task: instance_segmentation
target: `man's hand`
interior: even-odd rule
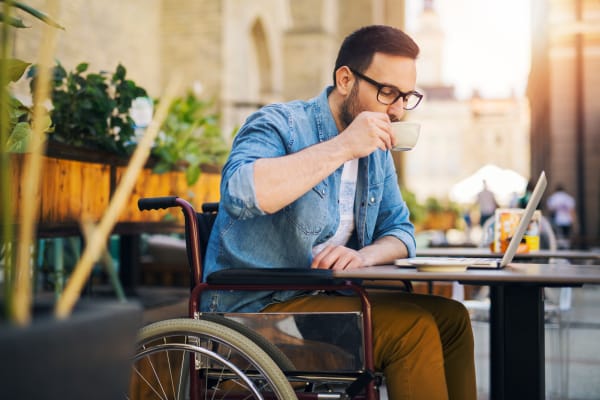
[[[340,140],[344,140],[344,145],[352,154],[352,159],[364,157],[370,154],[378,148],[385,151],[392,148],[394,139],[389,116],[384,113],[364,111],[357,115],[350,125],[340,134]]]
[[[339,270],[359,268],[366,266],[366,260],[358,251],[342,246],[332,246],[330,245],[321,251],[313,260],[311,268],[318,269],[330,269]]]
[[[402,241],[395,237],[391,236],[383,236],[371,244],[357,251],[343,246],[328,246],[315,256],[312,263],[311,268],[322,269],[333,269],[338,270],[359,268],[363,267],[393,263],[395,259],[408,257],[408,251],[406,246]]]

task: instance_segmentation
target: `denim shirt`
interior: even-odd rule
[[[253,173],[254,162],[258,159],[284,156],[335,137],[338,131],[328,103],[329,86],[315,99],[266,106],[249,117],[236,136],[231,153],[222,171],[220,209],[209,240],[204,267],[204,279],[212,272],[228,268],[267,268],[284,267],[309,269],[312,262],[312,247],[333,237],[338,227],[339,221],[338,198],[343,165],[299,198],[276,213],[266,214],[258,205],[255,191]],[[360,159],[354,208],[355,229],[347,246],[357,250],[384,236],[395,236],[406,245],[410,257],[415,255],[414,227],[409,220],[409,211],[400,193],[392,157],[389,151],[376,150],[368,156]],[[283,301],[305,293],[296,291],[270,292],[253,292],[212,291],[202,295],[201,311],[223,311],[256,312],[273,303]]]

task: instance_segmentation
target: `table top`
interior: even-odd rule
[[[435,257],[436,256],[459,257],[503,257],[502,253],[492,253],[489,248],[483,247],[450,247],[446,248],[440,247],[436,248],[417,249],[417,256]],[[595,260],[600,261],[600,251],[568,250],[539,250],[526,253],[519,253],[515,255],[515,259],[528,259],[551,258],[564,258],[574,260]]]
[[[487,283],[491,284],[498,283],[538,284],[542,286],[566,286],[584,284],[600,284],[600,266],[596,265],[511,263],[506,268],[497,270],[479,269],[470,269],[459,272],[421,272],[412,267],[400,267],[392,265],[385,265],[338,271],[333,271],[334,277],[373,280],[403,280],[426,281],[453,281]]]

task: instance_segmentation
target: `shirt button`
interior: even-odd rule
[[[375,197],[371,197],[370,200],[371,203],[374,203],[375,201]]]

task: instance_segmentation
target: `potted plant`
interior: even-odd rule
[[[124,157],[130,155],[136,144],[135,124],[130,112],[135,100],[147,97],[147,91],[126,77],[126,69],[120,63],[114,73],[103,72],[95,73],[88,70],[89,66],[86,62],[78,64],[73,71],[67,72],[59,62],[53,69],[51,98],[53,107],[51,113],[52,129],[49,134],[51,154],[60,156],[77,149],[107,152],[117,157]],[[190,187],[197,181],[203,168],[211,170],[223,164],[229,150],[229,145],[221,133],[219,125],[219,114],[214,111],[212,103],[199,98],[189,89],[186,94],[175,99],[152,149],[150,164],[154,173],[162,174],[171,171],[184,171],[187,183]],[[33,65],[28,72],[33,92],[36,82],[37,68]],[[67,144],[71,149],[60,145]]]
[[[229,152],[229,145],[223,136],[219,127],[219,114],[213,111],[211,103],[198,98],[190,89],[184,96],[176,98],[170,109],[153,149],[152,154],[157,161],[153,169],[157,174],[172,170],[184,169],[187,183],[190,187],[197,181],[203,168],[220,167],[224,162]]]
[[[39,298],[31,301],[32,293],[29,281],[31,274],[30,239],[22,240],[24,230],[30,230],[31,211],[37,208],[36,195],[28,198],[29,209],[18,214],[19,219],[13,219],[11,194],[10,151],[24,151],[26,146],[30,154],[27,165],[34,172],[33,162],[40,151],[39,139],[48,126],[48,120],[39,109],[40,101],[31,110],[9,96],[7,88],[9,82],[22,73],[27,63],[8,59],[11,29],[26,26],[13,7],[57,27],[50,18],[23,3],[0,0],[1,55],[0,60],[0,153],[2,171],[0,177],[1,206],[0,261],[2,268],[2,286],[0,290],[0,304],[5,312],[0,315],[0,382],[3,398],[58,398],[65,399],[96,398],[100,399],[121,397],[127,387],[129,358],[133,351],[136,331],[141,322],[141,313],[138,305],[133,303],[97,302],[80,302],[67,318],[57,319],[52,314],[52,304]],[[36,100],[45,99],[42,91],[36,93]],[[52,56],[47,54],[40,59],[48,61]],[[35,191],[35,185],[24,192]],[[40,79],[40,88],[45,80]],[[24,248],[26,257],[21,257]]]
[[[427,215],[424,224],[425,229],[439,230],[444,232],[448,230],[456,227],[457,221],[459,214],[458,210],[454,205],[450,204],[445,205],[435,198],[431,197],[426,200],[425,207],[427,211]]]
[[[58,63],[53,69],[51,95],[52,109],[50,113],[53,129],[48,136],[51,141],[69,145],[73,147],[102,151],[122,156],[129,156],[135,146],[134,123],[129,112],[135,98],[147,96],[146,90],[127,78],[125,66],[119,64],[114,73],[102,72],[95,73],[88,71],[89,63],[79,63],[73,71],[68,72]],[[28,72],[33,93],[37,80],[37,69],[34,65]]]
[[[114,73],[99,73],[91,72],[87,63],[80,63],[73,71],[67,72],[59,62],[54,68],[51,95],[53,107],[51,112],[52,128],[48,135],[49,140],[48,155],[60,159],[79,161],[72,167],[92,169],[89,162],[109,166],[105,171],[92,171],[99,183],[108,183],[106,199],[112,194],[125,169],[126,158],[135,147],[140,133],[132,118],[132,106],[142,100],[149,101],[146,91],[127,78],[124,66],[119,65]],[[135,192],[121,218],[120,222],[140,222],[139,218],[148,218],[139,214],[136,203],[138,197],[184,194],[194,202],[218,201],[218,173],[229,151],[229,145],[219,129],[219,115],[213,109],[212,103],[200,99],[190,90],[184,95],[176,98],[171,106],[152,149],[151,157],[145,170],[139,176]],[[166,211],[152,216],[154,223],[165,219],[182,221],[180,215]],[[32,89],[36,86],[37,68],[33,67],[28,72]],[[210,176],[200,177],[202,170],[211,172]],[[58,200],[50,199],[43,204],[54,204]],[[82,175],[86,172],[77,172],[72,175]],[[82,204],[83,209],[94,207]],[[52,224],[58,221],[48,220]]]

